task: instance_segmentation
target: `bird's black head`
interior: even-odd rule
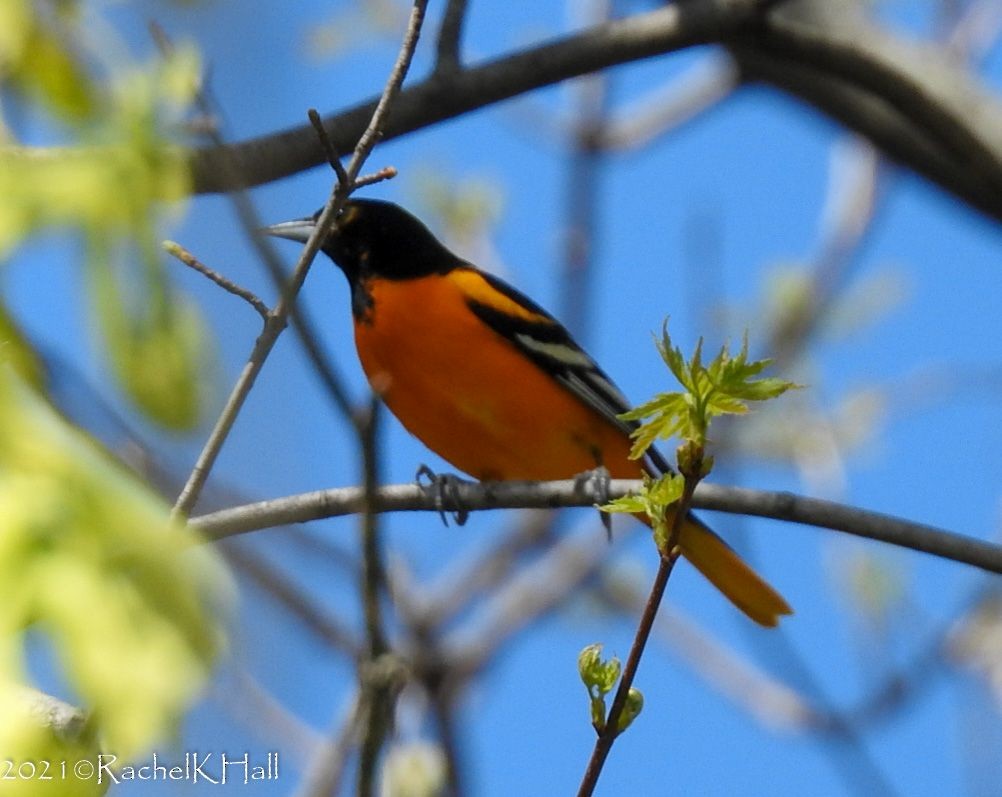
[[[452,253],[415,217],[396,204],[373,199],[354,199],[347,201],[321,248],[344,272],[353,286],[365,278],[375,276],[391,279],[402,279],[446,272],[464,262]],[[320,210],[313,217],[276,225],[265,230],[269,234],[306,243],[320,215]]]

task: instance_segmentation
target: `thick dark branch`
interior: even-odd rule
[[[728,44],[746,79],[762,81],[797,96],[873,141],[891,158],[934,181],[988,215],[1002,220],[1002,104],[942,47],[907,42],[882,29],[861,12],[858,0],[798,0],[788,3],[769,16],[766,24],[742,33]]]
[[[461,65],[461,41],[463,29],[468,9],[468,0],[449,0],[443,15],[436,47],[436,58],[435,71],[446,72],[458,70]]]
[[[835,530],[924,552],[1002,574],[1002,546],[930,526],[823,500],[798,496],[788,492],[771,492],[703,483],[696,490],[693,500],[694,508],[765,517]],[[372,499],[374,511],[480,510],[508,508],[545,508],[593,506],[594,499],[587,487],[574,480],[546,482],[461,482],[456,485],[455,498],[436,495],[434,491],[414,483],[379,487]],[[319,491],[242,506],[190,519],[190,525],[212,540],[280,525],[361,513],[365,507],[365,490],[355,487]],[[619,497],[640,488],[639,480],[611,480],[609,497]]]
[[[751,0],[706,0],[698,3],[673,4],[657,10],[601,25],[583,32],[472,68],[436,75],[400,93],[382,131],[384,141],[533,90],[594,71],[699,44],[722,41],[757,15],[758,2]],[[323,163],[327,159],[310,124],[225,147],[197,150],[192,157],[193,181],[195,193],[219,192],[266,183]],[[376,102],[371,100],[325,119],[326,129],[337,151],[351,151],[371,116]],[[234,184],[234,175],[240,175],[240,185]]]
[[[443,70],[400,94],[383,134],[390,139],[575,76],[705,43],[726,44],[740,64],[746,79],[763,81],[799,97],[875,142],[889,157],[927,177],[989,216],[1002,220],[1002,104],[944,50],[907,42],[881,29],[861,12],[857,0],[788,0],[770,11],[765,21],[755,0],[705,0],[668,5],[655,11],[615,21],[472,68]],[[266,183],[322,163],[325,157],[313,130],[307,125],[221,148],[210,147],[193,152],[194,190],[198,193],[221,192]],[[372,100],[327,118],[325,124],[335,147],[344,152],[353,148],[376,104]]]

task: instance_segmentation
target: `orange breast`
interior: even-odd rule
[[[596,413],[524,356],[507,340],[484,325],[467,308],[463,295],[478,287],[469,281],[483,279],[473,273],[464,273],[459,281],[439,274],[402,283],[382,279],[369,284],[374,305],[368,318],[355,324],[356,347],[364,370],[371,384],[404,426],[427,446],[457,468],[479,479],[552,479],[569,477],[603,464],[616,477],[638,477],[641,471],[639,464],[628,459],[629,441],[620,429]]]

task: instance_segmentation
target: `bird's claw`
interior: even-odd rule
[[[458,527],[464,525],[469,516],[469,511],[462,505],[457,487],[467,481],[451,473],[439,474],[423,463],[417,470],[415,479],[420,488],[433,492],[435,508],[447,528],[449,524],[448,519],[450,514]],[[446,505],[456,508],[447,510]]]
[[[588,495],[599,508],[609,502],[611,475],[605,467],[599,466],[591,470],[578,474],[574,479],[576,489]],[[611,514],[600,510],[599,514],[601,522],[606,531],[607,537],[611,540],[612,529],[611,524]]]

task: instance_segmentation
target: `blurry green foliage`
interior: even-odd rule
[[[954,661],[979,675],[983,679],[997,707],[1002,708],[1002,592],[997,587],[985,589],[981,599],[957,622],[948,639],[948,651]]]
[[[69,686],[94,718],[104,748],[126,758],[136,754],[166,733],[199,689],[223,638],[214,616],[225,601],[226,579],[213,554],[183,529],[170,525],[168,508],[86,437],[70,426],[6,364],[0,368],[0,738],[13,739],[19,752],[33,737],[20,740],[9,724],[19,713],[11,708],[25,679],[23,660],[25,634],[30,630],[49,637]]]
[[[4,721],[0,723],[0,750],[12,752],[18,759],[11,759],[11,769],[1,791],[5,797],[35,797],[39,795],[54,795],[58,797],[97,797],[107,790],[109,778],[98,778],[96,766],[101,752],[93,727],[79,710],[33,689],[14,687],[3,692]]]
[[[832,593],[845,603],[851,614],[875,639],[884,640],[887,634],[906,607],[909,589],[908,577],[901,562],[894,556],[895,551],[874,550],[856,540],[838,540],[838,545],[834,546],[827,569],[832,582]]]
[[[338,8],[327,20],[304,19],[305,50],[315,61],[323,61],[342,56],[352,49],[398,34],[407,17],[406,7],[395,0],[361,0]]]
[[[97,325],[110,352],[113,373],[128,395],[149,418],[173,429],[191,429],[199,420],[205,366],[203,325],[195,310],[172,291],[158,246],[158,226],[164,218],[166,203],[183,199],[189,185],[183,150],[168,138],[166,131],[184,113],[198,86],[200,63],[191,47],[175,47],[166,58],[146,66],[110,62],[107,54],[121,49],[92,41],[72,2],[5,0],[0,6],[0,100],[20,102],[22,111],[50,124],[70,145],[40,149],[21,146],[4,125],[0,155],[0,258],[7,257],[23,239],[49,226],[80,230],[84,265],[90,275]],[[115,281],[125,282],[129,290],[117,289]],[[113,269],[115,260],[129,267]]]
[[[45,368],[41,359],[32,348],[4,306],[0,302],[0,362],[5,362],[29,385],[37,391],[43,391],[45,380]]]
[[[43,397],[44,367],[4,306],[0,305],[0,752],[10,761],[54,760],[108,750],[126,761],[172,731],[204,682],[223,639],[219,616],[229,594],[227,575],[213,553],[169,520],[169,509],[84,434],[70,426]],[[25,238],[52,227],[77,231],[92,304],[118,381],[148,417],[172,428],[189,428],[198,420],[205,338],[198,314],[170,287],[157,243],[166,203],[183,199],[189,186],[182,151],[166,134],[185,111],[198,85],[199,62],[195,51],[180,46],[166,59],[144,66],[125,61],[120,44],[96,38],[109,35],[104,25],[93,24],[101,8],[89,8],[86,17],[74,0],[0,0],[0,115],[13,108],[61,146],[26,147],[0,116],[0,259],[7,258]],[[71,699],[88,719],[71,734],[39,710],[28,683],[26,651],[35,639],[51,652]],[[97,794],[94,781],[52,780],[55,794]],[[38,779],[27,780],[25,794],[41,793]]]
[[[474,176],[465,176],[459,179],[451,179],[445,176],[446,167],[429,167],[414,172],[411,179],[417,199],[427,210],[428,215],[438,220],[447,238],[463,240],[474,239],[487,235],[497,222],[504,204],[504,200],[500,186],[489,178]]]
[[[72,47],[70,35],[78,4],[74,2],[45,3],[28,0],[5,0],[0,6],[0,66],[6,82],[16,89],[45,104],[55,113],[68,119],[83,119],[95,112],[94,88],[82,67],[80,53]]]

